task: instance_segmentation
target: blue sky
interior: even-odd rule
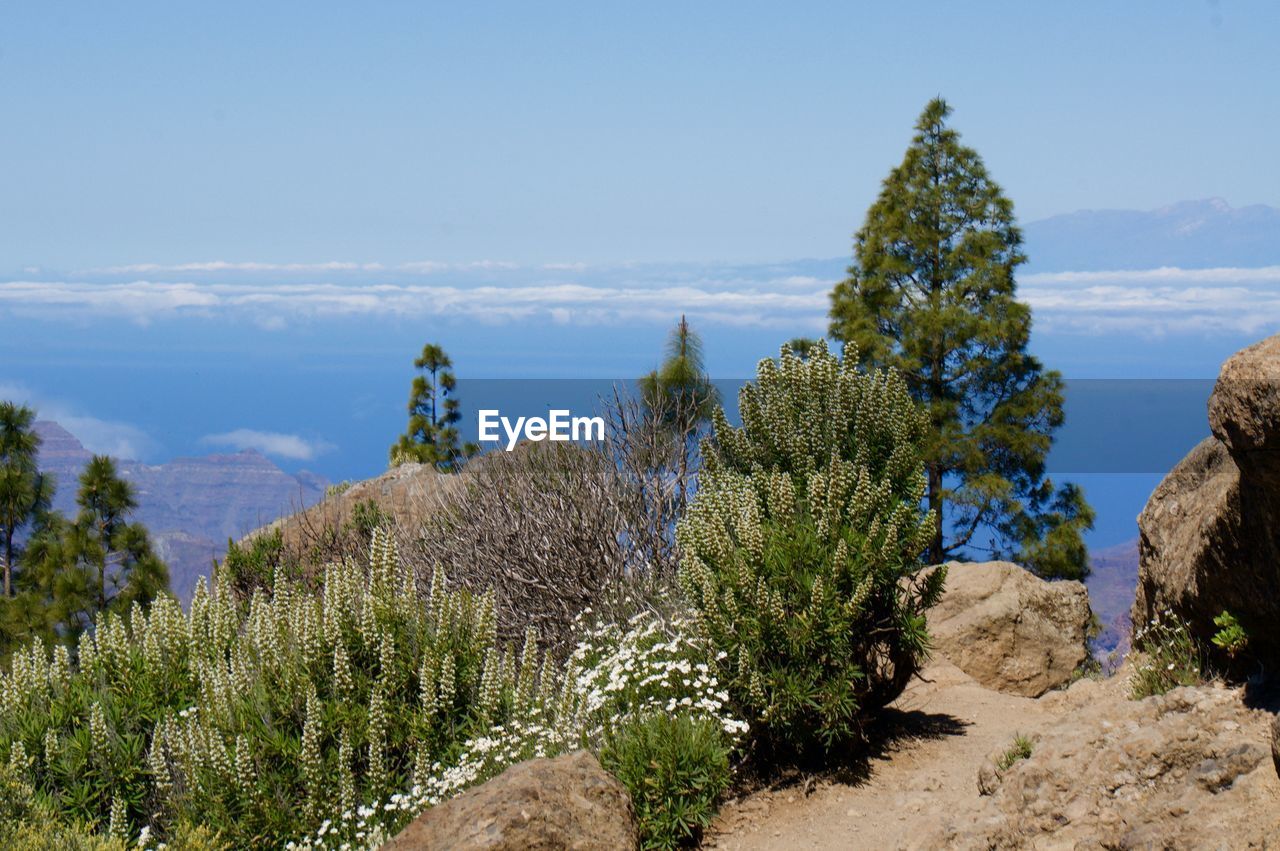
[[[5,3],[0,26],[0,396],[30,400],[98,449],[154,460],[246,445],[264,450],[289,470],[307,466],[335,479],[374,474],[402,421],[411,360],[426,340],[442,341],[465,378],[631,378],[655,365],[668,327],[685,311],[703,333],[713,375],[743,378],[784,339],[823,330],[827,294],[849,255],[850,239],[930,96],[945,94],[966,142],[978,148],[1026,223],[1082,209],[1150,210],[1187,199],[1222,198],[1221,209],[1280,204],[1273,140],[1280,136],[1280,6],[1223,2],[1145,3],[615,4]],[[1028,228],[1032,260],[1020,288],[1036,312],[1035,352],[1070,378],[1211,378],[1226,355],[1280,327],[1280,247],[1249,267],[1209,251],[1198,264],[1089,265],[1034,264],[1050,237]],[[1124,540],[1157,472],[1090,480],[1091,496],[1108,505],[1098,543]]]
[[[922,104],[939,92],[955,103],[955,119],[1029,220],[1086,207],[1150,208],[1188,198],[1223,196],[1236,205],[1280,200],[1280,172],[1268,167],[1280,126],[1279,6],[1266,2],[896,3],[613,3],[10,2],[0,12],[0,109],[3,113],[0,265],[75,269],[101,265],[229,260],[282,262],[774,260],[840,254],[889,165],[897,161]]]

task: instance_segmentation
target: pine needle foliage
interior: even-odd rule
[[[708,420],[719,399],[718,391],[706,373],[701,338],[682,314],[680,321],[671,333],[666,346],[666,356],[660,368],[639,379],[642,403],[671,433],[682,436],[693,433]]]
[[[19,532],[32,524],[49,509],[54,494],[54,479],[38,470],[38,455],[41,439],[34,429],[35,413],[31,408],[8,401],[0,401],[0,568],[3,572],[3,598],[10,598],[14,592],[14,575],[21,549],[16,540]]]
[[[1045,461],[1055,432],[1063,423],[1064,383],[1059,373],[1045,369],[1028,350],[1032,320],[1030,307],[1017,299],[1015,274],[1026,258],[1011,202],[990,176],[978,152],[962,144],[959,133],[947,123],[951,108],[939,97],[927,103],[901,163],[891,170],[855,239],[853,266],[832,293],[830,334],[858,350],[863,365],[897,369],[913,397],[928,410],[931,426],[924,448],[928,504],[936,520],[927,560],[934,565],[975,550],[1021,562],[1045,577],[1083,578],[1089,568],[1081,535],[1092,527],[1094,515],[1078,485],[1056,487],[1046,476]]]
[[[929,651],[924,613],[941,595],[946,569],[920,571],[918,557],[930,539],[933,518],[919,509],[924,490],[920,453],[928,424],[896,372],[858,370],[856,354],[839,360],[818,340],[802,358],[784,345],[779,360],[761,360],[755,381],[740,390],[741,427],[730,426],[721,407],[713,414],[713,433],[703,446],[704,471],[699,490],[677,532],[684,554],[680,580],[696,611],[700,626],[720,653],[718,674],[765,753],[798,755],[856,742],[868,714],[898,697]]]
[[[409,419],[406,431],[389,450],[389,462],[392,467],[411,462],[431,464],[443,472],[456,472],[470,456],[478,452],[478,447],[472,443],[461,444],[458,426],[462,418],[460,401],[457,397],[457,382],[451,359],[439,344],[427,343],[413,365],[420,373],[413,378],[408,406]]]

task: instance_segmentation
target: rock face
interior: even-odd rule
[[[999,771],[989,764],[979,771],[978,783],[984,794],[975,806],[944,816],[944,824],[918,846],[924,848],[1265,848],[1280,835],[1280,783],[1267,759],[1266,736],[1269,713],[1244,706],[1241,690],[1211,687],[1179,688],[1166,695],[1138,701],[1125,700],[1113,682],[1082,680],[1066,691],[1043,699],[1062,703],[1062,715],[1038,736],[1031,755]]]
[[[304,471],[290,475],[257,451],[172,459],[164,464],[148,464],[126,459],[116,459],[119,475],[134,485],[139,505],[134,518],[145,525],[170,571],[171,589],[181,600],[188,600],[200,575],[210,576],[214,561],[224,554],[227,542],[283,515],[313,504],[324,494],[326,481]],[[92,455],[75,436],[54,421],[37,421],[35,428],[42,440],[39,457],[40,469],[55,475],[58,484],[53,507],[72,517],[76,514],[77,479]]]
[[[1280,663],[1280,633],[1273,626],[1280,621],[1280,335],[1240,351],[1224,364],[1209,403],[1209,421],[1214,435],[1195,447],[1158,486],[1139,518],[1140,538],[1139,582],[1132,614],[1135,629],[1166,609],[1189,624],[1193,634],[1206,642],[1216,632],[1212,619],[1226,609],[1235,614],[1250,637],[1250,654],[1270,670]],[[1222,656],[1213,661],[1228,669],[1234,662]]]
[[[1271,730],[1271,749],[1273,761],[1278,775],[1280,777],[1280,714],[1273,719]]]
[[[949,563],[944,597],[927,615],[937,651],[983,686],[1006,693],[1035,697],[1069,682],[1076,669],[1088,658],[1086,639],[1091,616],[1086,588],[1077,581],[1046,582],[1011,562]]]
[[[353,528],[362,510],[372,502],[397,539],[402,553],[410,551],[418,540],[423,519],[431,511],[434,496],[462,486],[461,477],[438,472],[431,464],[406,463],[392,468],[375,477],[331,489],[323,498],[305,510],[283,516],[247,535],[246,541],[279,530],[285,551],[303,562],[321,564],[347,556],[364,558],[367,544]]]
[[[383,846],[383,851],[434,851],[440,849],[506,851],[573,849],[577,851],[618,851],[637,847],[630,800],[621,783],[602,769],[591,753],[581,751],[554,759],[537,759],[518,764],[486,783],[427,811]]]

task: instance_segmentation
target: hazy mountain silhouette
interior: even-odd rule
[[[119,474],[134,484],[139,504],[135,518],[146,525],[170,571],[172,591],[184,601],[189,599],[199,575],[210,575],[213,562],[224,554],[228,538],[237,538],[282,516],[313,504],[323,496],[327,481],[308,472],[288,473],[256,451],[248,450],[237,453],[178,458],[156,465],[117,458]],[[37,421],[36,428],[42,439],[39,466],[57,477],[56,509],[74,517],[78,475],[92,454],[69,432],[54,421]]]
[[[1024,231],[1030,271],[1130,270],[1171,266],[1194,268],[1231,266],[1254,267],[1280,264],[1280,209],[1262,205],[1234,208],[1221,198],[1181,202],[1151,211],[1119,210],[1086,210],[1055,216],[1026,224]]]

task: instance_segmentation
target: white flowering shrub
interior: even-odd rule
[[[578,621],[580,639],[564,663],[556,666],[544,660],[537,679],[511,684],[515,702],[526,709],[463,740],[452,759],[436,761],[408,787],[384,799],[371,800],[323,821],[317,830],[290,843],[292,848],[376,848],[418,813],[528,758],[551,756],[584,746],[598,751],[615,732],[657,714],[675,713],[718,730],[721,746],[727,753],[747,730],[747,724],[727,713],[727,696],[714,676],[710,648],[685,618],[664,619],[647,612],[635,616],[626,624],[589,624],[590,609]]]
[[[761,360],[755,381],[740,390],[741,428],[730,426],[721,408],[713,414],[713,436],[703,444],[704,470],[700,488],[677,532],[683,555],[681,582],[697,613],[698,625],[717,651],[714,673],[726,686],[732,710],[752,722],[761,751],[789,756],[858,739],[865,716],[896,698],[921,665],[929,647],[924,612],[939,599],[945,570],[920,571],[919,557],[930,537],[934,517],[919,510],[924,487],[920,452],[929,424],[896,373],[858,371],[855,357],[835,358],[820,341],[802,359],[784,345],[779,360]]]
[[[1135,630],[1133,648],[1129,658],[1128,686],[1133,700],[1163,694],[1179,686],[1196,685],[1203,681],[1203,655],[1187,624],[1166,608]]]
[[[583,639],[566,661],[558,664],[542,653],[533,634],[514,647],[497,642],[493,597],[449,589],[441,572],[423,600],[384,532],[374,534],[368,566],[347,563],[328,566],[318,594],[282,578],[244,604],[200,586],[186,614],[171,597],[157,600],[149,610],[102,618],[74,652],[35,644],[14,655],[11,670],[0,675],[0,762],[61,821],[144,846],[189,839],[198,825],[203,844],[218,847],[374,847],[422,810],[524,759],[600,743],[609,725],[642,712],[678,707],[716,723],[728,740],[742,725],[725,714],[725,697],[711,670],[707,644],[649,615],[622,626],[583,627]]]
[[[474,733],[519,714],[532,699],[528,684],[538,682],[536,647],[519,659],[494,645],[493,598],[446,590],[442,575],[423,604],[384,535],[378,534],[368,568],[351,563],[329,566],[321,594],[308,594],[287,580],[253,596],[243,614],[228,595],[212,596],[202,584],[185,614],[171,598],[131,612],[129,618],[107,617],[82,638],[74,660],[63,646],[50,653],[38,643],[14,657],[11,671],[0,677],[0,758],[19,766],[23,777],[65,817],[120,836],[166,839],[182,823],[210,825],[234,847],[280,844],[337,808],[352,809],[423,777]]]

